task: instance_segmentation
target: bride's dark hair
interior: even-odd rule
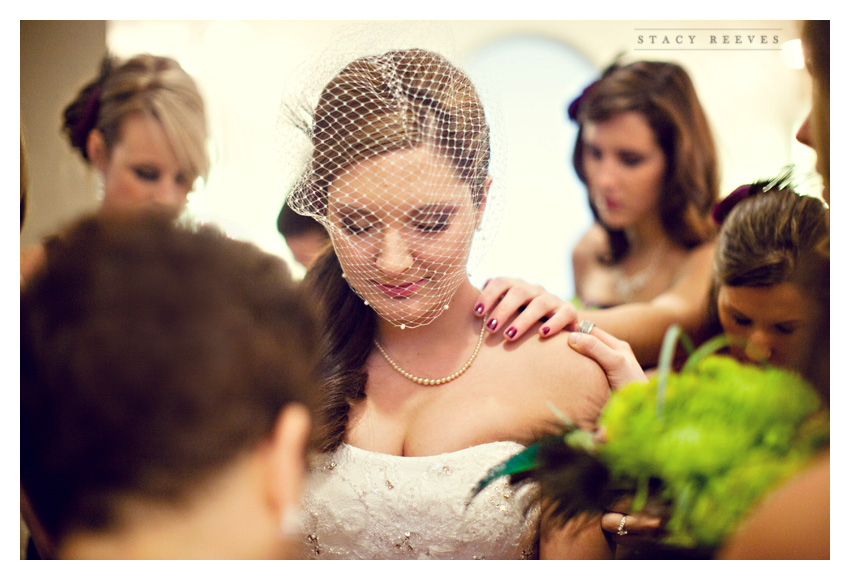
[[[342,276],[341,264],[330,245],[308,271],[304,282],[310,289],[310,294],[322,305],[324,322],[320,342],[319,374],[322,391],[317,415],[318,419],[314,433],[314,447],[323,452],[332,451],[343,442],[351,404],[364,398],[368,374],[363,368],[370,353],[376,326],[376,314],[348,286]]]

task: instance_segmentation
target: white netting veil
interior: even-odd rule
[[[325,81],[317,99],[284,101],[285,123],[301,135],[285,140],[285,153],[300,166],[286,202],[297,212],[315,218],[328,229],[344,276],[350,287],[383,318],[398,326],[411,328],[430,323],[447,308],[456,290],[466,280],[473,239],[483,224],[491,193],[491,147],[490,130],[479,95],[468,76],[441,54],[418,47],[385,51],[348,60]]]

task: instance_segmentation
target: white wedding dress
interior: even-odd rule
[[[435,456],[403,457],[368,451],[345,444],[332,453],[319,456],[313,463],[305,486],[304,503],[304,539],[305,557],[313,559],[507,559],[536,558],[540,511],[536,484],[526,483],[514,488],[508,486],[506,477],[498,478],[472,499],[473,488],[493,467],[525,448],[516,442],[493,442]]]

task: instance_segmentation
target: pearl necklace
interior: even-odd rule
[[[379,351],[391,366],[404,377],[420,385],[429,386],[441,385],[456,379],[466,372],[476,358],[482,345],[486,329],[486,324],[482,324],[482,328],[479,337],[478,342],[472,355],[460,369],[451,375],[444,378],[436,379],[430,379],[417,377],[408,372],[403,369],[394,361],[388,355],[377,340],[373,340],[375,345]]]

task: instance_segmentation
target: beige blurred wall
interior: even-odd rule
[[[97,187],[94,175],[71,150],[61,131],[61,112],[79,88],[96,74],[106,46],[106,21],[20,21],[20,59],[21,125],[26,147],[29,179],[27,214],[21,240],[22,245],[30,244],[55,231],[71,219],[96,206],[94,195]]]
[[[207,70],[196,66],[195,51],[201,50],[212,21],[115,21],[21,22],[21,116],[30,162],[30,208],[21,243],[32,243],[82,212],[95,206],[96,177],[68,146],[60,132],[60,112],[81,84],[93,76],[107,44],[121,55],[123,46],[131,53],[140,51],[163,52],[181,42],[181,63],[196,77],[210,102],[211,113],[224,108],[274,111],[289,73],[306,58],[332,44],[339,36],[339,27],[351,24],[341,21],[250,21],[255,43],[262,47],[256,60],[226,75],[223,65]],[[739,52],[668,50],[650,50],[636,41],[641,28],[693,29],[697,27],[766,28],[781,30],[782,40],[796,36],[796,22],[788,21],[440,21],[449,30],[460,60],[495,40],[523,35],[545,36],[572,47],[600,69],[622,52],[626,59],[672,60],[681,64],[690,72],[715,132],[723,173],[723,194],[743,182],[770,175],[785,163],[795,161],[802,167],[813,165],[807,149],[794,144],[793,135],[809,106],[808,80],[804,71],[786,68],[775,52]],[[263,171],[277,161],[260,150],[258,140],[236,136],[212,154],[237,152],[242,170],[259,174],[252,164],[262,157]],[[263,99],[246,105],[235,102],[241,74],[256,76],[255,69],[263,76]],[[221,64],[228,55],[238,59],[240,47],[233,44],[231,52],[211,61]],[[280,201],[273,199],[258,211],[271,215]],[[144,33],[153,25],[162,27],[163,33]],[[228,176],[223,170],[217,177],[219,183],[228,183]],[[232,183],[244,185],[245,179],[234,173]],[[169,30],[182,32],[170,38]],[[213,125],[214,134],[223,127]]]

